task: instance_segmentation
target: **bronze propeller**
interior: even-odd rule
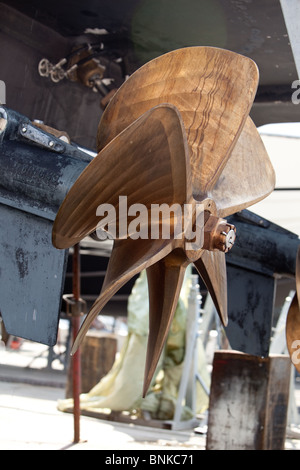
[[[149,334],[144,383],[144,395],[149,387],[175,311],[186,267],[192,262],[207,286],[223,324],[227,324],[227,292],[225,254],[234,243],[236,229],[222,218],[245,208],[267,196],[274,189],[275,181],[273,168],[255,126],[249,116],[258,83],[258,70],[252,60],[232,52],[210,47],[192,47],[173,51],[149,62],[138,70],[125,82],[112,99],[101,118],[98,131],[98,154],[80,176],[68,194],[57,215],[53,229],[53,244],[58,248],[68,248],[99,228],[104,228],[114,236],[115,241],[100,295],[89,312],[73,345],[73,352],[77,349],[93,320],[113,295],[131,278],[142,270],[147,269],[149,296]],[[133,217],[141,207],[147,207],[147,216],[140,225],[152,223],[153,206],[164,205],[176,207],[177,213],[168,218],[169,237],[161,236],[167,221],[163,218],[156,222],[159,236],[138,236],[130,229],[136,227]],[[99,207],[113,208],[104,219],[99,217]],[[187,206],[188,231],[181,222]],[[119,209],[123,201],[124,196],[130,213]],[[128,230],[118,237],[126,221]]]
[[[300,246],[297,251],[296,266],[296,291],[290,305],[287,317],[286,326],[286,341],[289,354],[294,365],[297,371],[300,372],[300,359],[299,355],[300,339]]]

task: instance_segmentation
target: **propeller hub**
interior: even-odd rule
[[[211,215],[205,225],[204,230],[204,240],[203,249],[211,251],[218,250],[226,253],[231,249],[234,244],[236,237],[236,229],[234,225],[230,224],[225,220]]]
[[[226,251],[229,251],[231,249],[235,242],[236,236],[236,231],[235,226],[234,228],[230,228],[229,232],[227,234],[225,231],[224,234],[226,233],[225,238],[225,247]],[[227,225],[229,225],[228,223]]]

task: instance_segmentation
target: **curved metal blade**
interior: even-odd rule
[[[204,250],[202,255],[194,264],[199,274],[203,280],[211,296],[223,325],[227,326],[228,321],[227,304],[227,275],[226,268],[225,253],[218,251],[208,251]]]
[[[300,307],[300,245],[297,252],[296,263],[296,270],[295,274],[296,286],[296,290],[299,302],[299,309]]]
[[[127,126],[147,110],[160,103],[170,103],[177,107],[182,116],[188,139],[192,171],[194,197],[199,199],[199,195],[206,194],[217,180],[231,152],[247,118],[254,99],[258,83],[258,69],[251,59],[230,51],[212,47],[188,47],[170,52],[147,63],[130,76],[114,96],[103,114],[98,129],[98,149],[100,150]]]
[[[187,142],[181,118],[179,113],[174,106],[162,105],[148,111],[122,132],[103,149],[86,168],[77,180],[67,195],[60,208],[54,223],[52,235],[54,246],[58,248],[67,248],[74,245],[98,228],[108,227],[108,231],[112,238],[124,238],[128,237],[127,228],[127,209],[135,204],[141,204],[147,208],[154,204],[183,204],[191,197],[190,173]],[[99,217],[106,215],[99,210],[109,213],[104,219]]]
[[[157,262],[162,258],[170,253],[172,249],[172,240],[154,240],[149,243],[149,240],[137,239],[138,240],[127,239],[125,240],[116,240],[110,258],[100,296],[98,298],[87,315],[74,342],[71,353],[74,354],[85,336],[92,323],[106,304],[119,289],[123,286],[134,276],[152,264]]]
[[[287,317],[286,326],[286,341],[289,354],[292,361],[297,371],[300,372],[300,353],[299,349],[300,345],[300,301],[296,292],[290,306]]]
[[[275,173],[272,165],[261,138],[252,120],[248,117],[242,132],[228,160],[215,185],[208,194],[215,201],[218,211],[219,217],[225,217],[246,208],[268,196],[273,190],[275,186]]]
[[[293,299],[288,312],[286,324],[286,339],[288,351],[292,361],[296,368],[299,373],[300,371],[300,353],[297,351],[300,346],[300,246],[297,251],[296,264],[296,271],[295,275],[296,287],[296,292]]]
[[[146,361],[144,380],[143,396],[145,396],[150,385],[166,340],[178,301],[184,277],[185,270],[188,263],[174,252],[169,255],[147,269],[147,274],[149,294],[149,334]]]

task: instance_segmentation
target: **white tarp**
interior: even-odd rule
[[[89,393],[81,395],[80,400],[81,409],[105,412],[105,410],[122,411],[144,410],[150,412],[152,419],[172,419],[174,414],[178,391],[181,378],[185,349],[186,322],[187,312],[187,301],[190,283],[190,270],[188,270],[163,354],[158,365],[152,386],[145,399],[142,399],[142,392],[148,334],[148,293],[146,273],[142,272],[135,284],[128,302],[128,334],[122,349],[111,370]],[[210,377],[208,373],[204,349],[199,339],[198,350],[198,371],[206,385],[208,389],[210,385]],[[208,397],[198,382],[197,384],[197,413],[203,413],[208,407]],[[59,401],[57,408],[63,412],[73,407],[73,399]],[[182,413],[181,419],[189,419],[193,417],[192,410],[185,406]]]

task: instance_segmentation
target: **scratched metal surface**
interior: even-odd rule
[[[60,152],[50,151],[47,147],[49,137],[44,133],[37,132],[27,138],[21,133],[27,118],[3,106],[0,111],[7,121],[7,126],[0,134],[0,311],[8,333],[34,341],[53,346],[56,342],[61,300],[64,284],[68,251],[55,249],[52,244],[52,230],[53,222],[59,207],[68,191],[92,158],[72,145],[64,144],[51,135],[52,142],[60,148]],[[37,145],[32,139],[43,143]]]
[[[235,245],[226,256],[228,285],[228,314],[229,320],[226,329],[226,334],[232,348],[245,353],[264,357],[268,356],[274,321],[275,300],[278,289],[278,278],[292,279],[295,275],[296,254],[300,243],[297,235],[249,211],[245,210],[228,218],[229,222],[235,225],[237,230],[237,237]],[[286,295],[290,292],[288,287]]]
[[[8,206],[0,205],[0,243],[1,251],[0,274],[0,309],[8,333],[52,346],[56,343],[62,288],[64,280],[67,251],[56,250],[51,243],[52,221],[17,210],[13,210]]]

